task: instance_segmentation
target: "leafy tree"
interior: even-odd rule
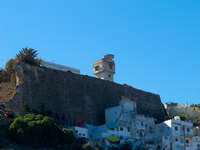
[[[14,120],[11,124],[9,128],[10,135],[12,139],[14,139],[17,143],[21,144],[34,146],[37,147],[41,147],[46,146],[44,147],[66,144],[71,144],[74,140],[75,139],[73,133],[73,131],[68,129],[64,129],[58,126],[52,118],[38,114],[39,115],[32,114],[28,114],[21,118],[19,117]]]
[[[188,119],[186,115],[184,114],[179,114],[176,116],[180,116],[181,120],[183,121],[187,121]]]
[[[200,108],[200,104],[193,104],[189,107],[196,107]]]
[[[32,65],[39,65],[39,61],[36,59],[38,54],[38,51],[34,49],[30,48],[23,48],[16,56],[16,61],[19,62],[23,62],[28,63]]]

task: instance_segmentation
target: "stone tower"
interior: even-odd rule
[[[115,72],[115,64],[113,60],[114,59],[114,55],[110,54],[104,56],[103,57],[101,60],[96,61],[93,65],[93,72],[97,77],[98,78],[106,80],[113,81],[113,77]]]

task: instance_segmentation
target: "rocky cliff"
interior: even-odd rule
[[[120,104],[119,103],[121,96],[126,96],[133,100],[137,102],[137,112],[144,115],[153,117],[160,121],[167,119],[167,115],[162,103],[159,95],[154,94],[140,90],[130,87],[125,86],[112,82],[99,79],[83,75],[74,74],[70,72],[65,72],[43,68],[21,63],[17,65],[15,69],[15,73],[12,77],[11,83],[6,82],[0,83],[0,102],[5,104],[7,108],[11,109],[18,114],[24,114],[24,105],[28,106],[31,109],[38,109],[42,106],[46,111],[50,111],[54,114],[56,114],[59,116],[65,116],[65,118],[69,118],[72,120],[85,122],[95,124],[104,124],[104,112],[106,108]],[[3,86],[4,83],[8,86]],[[9,88],[11,90],[6,90]]]

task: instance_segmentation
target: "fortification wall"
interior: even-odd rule
[[[154,94],[133,88],[124,86],[116,83],[95,78],[87,76],[75,74],[69,72],[65,72],[38,67],[27,65],[29,64],[18,64],[16,67],[16,90],[15,94],[12,99],[6,104],[8,108],[12,109],[18,114],[23,114],[24,104],[28,105],[31,109],[37,109],[43,105],[46,111],[51,111],[55,114],[56,113],[60,116],[65,116],[66,118],[70,118],[77,121],[85,122],[98,125],[104,123],[104,110],[109,107],[113,106],[118,105],[120,100],[121,96],[126,96],[135,101],[137,105],[137,112],[144,115],[153,117],[161,121],[166,119],[167,115],[159,95]]]

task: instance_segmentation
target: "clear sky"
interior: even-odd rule
[[[200,103],[200,6],[200,0],[124,0],[46,0],[36,0],[32,1],[26,0],[0,0],[0,66],[2,67],[9,58],[14,57],[19,50],[24,47],[30,47],[39,50],[39,56],[46,60],[80,69],[82,74],[86,74],[92,76],[92,63],[100,58],[105,54],[111,53],[115,55],[116,69],[115,82],[128,84],[136,88],[155,93],[160,95],[163,103],[173,101],[183,104],[187,101],[190,103]]]

